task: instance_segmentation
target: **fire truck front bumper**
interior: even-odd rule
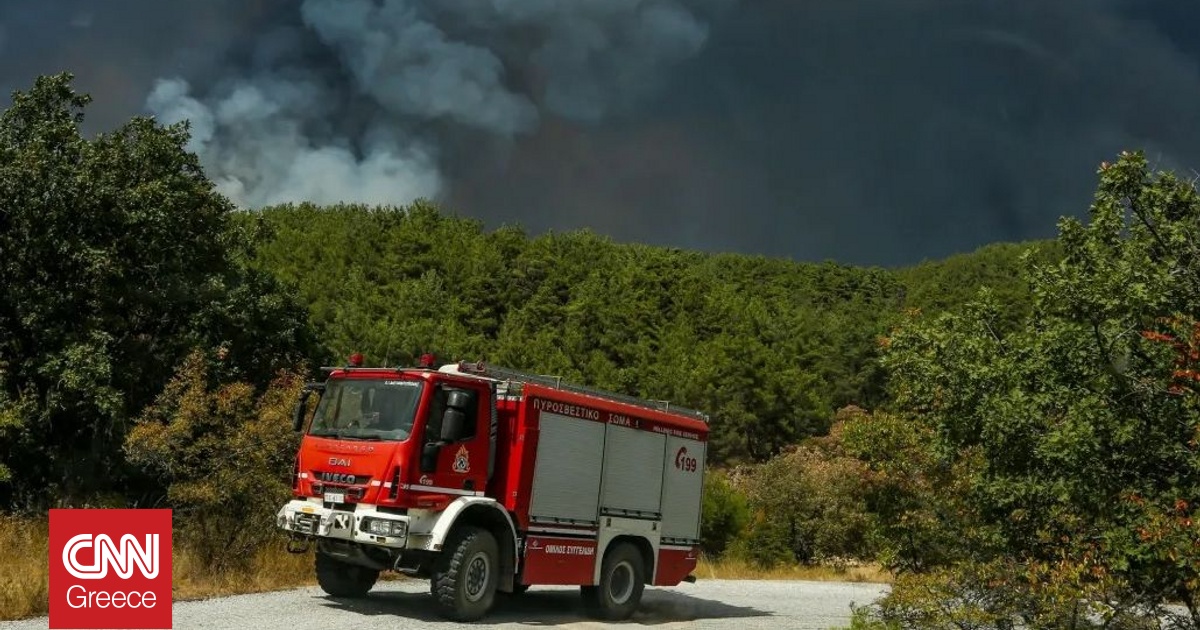
[[[321,504],[303,500],[292,500],[283,506],[277,514],[277,526],[296,535],[336,539],[392,548],[404,548],[407,542],[409,521],[408,516],[380,512],[370,505],[357,504],[354,511],[328,509]]]

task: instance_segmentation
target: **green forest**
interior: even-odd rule
[[[361,351],[369,365],[411,365],[426,351],[443,361],[482,360],[703,410],[713,418],[704,528],[706,554],[736,556],[761,565],[874,560],[897,574],[891,595],[855,614],[855,626],[888,628],[995,627],[1150,627],[1168,616],[1179,627],[1200,627],[1200,525],[1191,521],[1200,486],[1200,199],[1192,182],[1150,168],[1141,152],[1129,151],[1096,168],[1097,190],[1088,208],[1066,209],[1054,240],[992,244],[975,251],[894,270],[620,243],[588,231],[530,235],[517,225],[492,228],[427,200],[391,207],[287,205],[246,212],[220,196],[187,145],[188,129],[136,117],[117,129],[86,138],[80,129],[90,97],[76,92],[65,74],[41,77],[0,116],[0,502],[10,514],[36,514],[62,506],[165,506],[176,510],[179,542],[207,550],[214,566],[231,565],[270,537],[273,512],[288,493],[295,439],[287,419],[296,389],[316,369]]]

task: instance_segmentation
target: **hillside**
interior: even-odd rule
[[[939,312],[970,300],[981,285],[991,286],[1017,311],[1028,303],[1027,291],[1017,278],[1018,257],[1029,245],[1003,244],[897,271],[729,254],[704,254],[676,249],[617,243],[588,231],[530,237],[512,226],[488,232],[476,221],[455,217],[433,205],[421,202],[401,208],[282,206],[237,216],[256,235],[256,266],[297,290],[329,361],[355,351],[364,352],[369,362],[412,363],[425,350],[450,360],[477,358],[563,376],[576,381],[704,409],[715,416],[715,461],[762,460],[798,439],[825,432],[836,408],[852,404],[872,409],[886,404],[885,382],[876,362],[879,339],[905,308]]]

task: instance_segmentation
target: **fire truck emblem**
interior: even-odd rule
[[[466,473],[470,470],[469,453],[465,445],[462,445],[456,453],[452,467],[453,471],[460,473]]]
[[[685,472],[695,472],[698,465],[697,459],[689,454],[686,447],[681,447],[677,452],[675,458],[675,466],[676,468]]]

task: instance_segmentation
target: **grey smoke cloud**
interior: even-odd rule
[[[535,132],[545,112],[594,123],[649,92],[656,76],[701,50],[707,28],[681,6],[668,1],[555,2],[448,4],[410,0],[303,0],[298,16],[330,54],[323,62],[299,63],[287,49],[306,42],[272,37],[252,57],[273,59],[250,72],[233,72],[202,93],[181,77],[157,80],[145,106],[166,124],[190,120],[196,134],[192,147],[209,168],[221,191],[242,206],[255,207],[287,201],[401,203],[420,197],[441,197],[445,187],[438,147],[447,135],[476,132],[500,141]],[[538,87],[520,85],[509,68],[531,66],[545,70]],[[350,88],[361,105],[347,125],[327,124],[347,115],[339,91]],[[453,26],[469,23],[471,30],[455,32]]]
[[[427,119],[448,118],[455,122],[502,134],[511,134],[529,129],[537,122],[537,109],[525,96],[511,91],[504,85],[504,68],[500,59],[486,47],[449,39],[443,31],[422,16],[415,3],[404,0],[385,0],[380,4],[367,0],[305,0],[301,8],[305,22],[315,30],[323,41],[335,49],[346,68],[353,74],[357,88],[397,115]]]
[[[266,78],[234,83],[226,94],[205,104],[190,94],[190,86],[181,79],[159,80],[146,103],[167,124],[188,120],[193,134],[189,148],[201,156],[221,192],[242,205],[255,207],[288,202],[308,201],[325,204],[356,200],[374,203],[436,195],[441,183],[434,157],[420,144],[368,133],[358,140],[356,151],[347,138],[335,136],[317,140],[306,130],[305,118],[321,113],[328,91],[317,84]]]
[[[542,105],[556,114],[577,121],[594,123],[613,113],[620,113],[656,92],[667,74],[678,65],[699,53],[708,39],[710,28],[704,17],[715,17],[734,6],[733,0],[692,1],[684,3],[638,0],[580,0],[572,3],[558,0],[492,0],[486,3],[443,3],[439,8],[446,22],[455,25],[471,25],[476,31],[501,28],[511,33],[538,33],[538,38],[510,37],[494,40],[492,45],[520,67],[533,68]]]
[[[0,9],[0,83],[6,91],[27,86],[35,74],[70,69],[95,97],[90,127],[104,129],[145,110],[165,121],[191,120],[194,147],[223,191],[247,207],[290,200],[402,203],[416,196],[432,196],[487,223],[518,222],[534,232],[590,227],[620,240],[858,263],[897,264],[967,250],[988,242],[1051,236],[1060,214],[1084,214],[1094,188],[1096,165],[1124,148],[1145,148],[1164,168],[1200,169],[1200,40],[1194,37],[1200,16],[1190,0],[915,0],[812,0],[481,0],[475,3],[422,0],[216,0],[191,4],[113,0],[101,9],[83,0],[13,0]]]

